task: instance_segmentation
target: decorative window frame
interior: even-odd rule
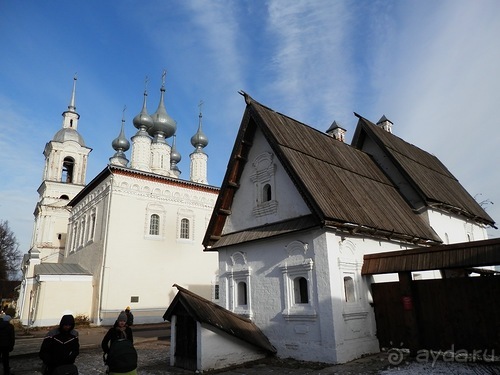
[[[250,176],[250,180],[254,183],[254,198],[255,205],[252,211],[253,215],[258,217],[277,213],[278,206],[278,202],[276,199],[276,187],[275,182],[276,164],[274,164],[274,154],[267,152],[263,152],[255,158],[252,164],[255,172]],[[271,199],[268,199],[267,195],[269,190],[270,190]]]
[[[89,235],[88,240],[89,242],[93,242],[95,238],[97,221],[97,212],[96,208],[93,208],[89,216]]]
[[[150,240],[163,240],[165,235],[165,229],[166,215],[164,207],[162,205],[154,204],[149,204],[146,209],[145,217],[144,234],[144,238]],[[159,231],[157,235],[155,235],[150,234],[151,216],[155,214],[159,216],[159,224],[158,229]]]
[[[75,221],[72,225],[71,241],[70,252],[75,252],[77,249],[78,228],[78,223],[76,222]]]
[[[80,228],[78,242],[78,247],[79,249],[84,247],[86,243],[86,226],[87,220],[86,216],[83,216],[80,220]]]
[[[228,283],[230,288],[229,299],[230,310],[235,313],[251,319],[253,316],[252,308],[251,287],[250,279],[251,275],[251,270],[248,266],[246,256],[246,254],[241,252],[235,252],[230,258],[232,263],[227,274]],[[247,300],[245,305],[238,305],[238,284],[241,282],[246,283],[246,294]]]
[[[340,255],[338,259],[338,265],[340,272],[340,283],[341,287],[343,310],[343,317],[345,321],[356,319],[365,319],[369,313],[363,305],[362,296],[362,292],[360,288],[362,288],[361,272],[362,260],[357,259],[356,254],[356,248],[355,244],[348,240],[344,240],[340,243],[339,250]],[[352,285],[354,296],[354,300],[346,300],[345,287],[345,281],[346,277],[352,279]]]
[[[285,305],[282,314],[285,320],[290,321],[313,321],[317,319],[317,314],[315,304],[315,295],[313,285],[313,273],[314,263],[311,258],[305,258],[308,248],[308,244],[300,241],[293,241],[284,247],[288,254],[288,256],[279,267],[282,273],[283,281],[283,292]],[[298,303],[294,300],[296,295],[295,288],[295,279],[302,277],[307,281],[308,303]]]
[[[179,209],[177,215],[177,227],[176,236],[178,242],[189,243],[194,243],[194,233],[195,219],[195,215],[192,210],[184,209]],[[183,219],[187,219],[189,222],[189,238],[181,238],[182,222]]]

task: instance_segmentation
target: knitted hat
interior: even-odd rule
[[[117,321],[125,321],[126,323],[127,319],[127,316],[125,312],[123,311],[121,311],[117,319]]]

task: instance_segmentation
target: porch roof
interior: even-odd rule
[[[439,245],[426,248],[419,248],[399,251],[370,254],[365,255],[362,270],[362,275],[367,275],[404,272],[458,268],[469,268],[487,266],[500,265],[500,238],[492,239],[446,245]]]
[[[250,320],[234,313],[176,284],[172,285],[177,288],[178,292],[163,316],[163,319],[171,321],[172,316],[179,312],[180,307],[188,313],[196,321],[210,325],[232,336],[272,353],[276,353],[276,349],[260,329]]]

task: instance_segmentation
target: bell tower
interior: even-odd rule
[[[57,262],[63,259],[66,238],[69,212],[66,206],[68,202],[78,194],[84,187],[87,167],[87,158],[92,149],[85,146],[85,142],[77,130],[80,116],[76,111],[75,99],[77,79],[75,75],[73,82],[73,87],[70,102],[67,110],[62,113],[63,118],[62,127],[46,145],[43,154],[45,158],[45,164],[42,182],[38,190],[39,198],[34,211],[35,220],[31,248],[36,248],[40,253],[40,262]]]

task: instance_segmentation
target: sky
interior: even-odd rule
[[[438,157],[498,224],[500,220],[500,121],[496,113],[500,105],[500,1],[494,0],[356,0],[222,0],[76,1],[0,0],[0,220],[7,220],[18,240],[23,253],[30,249],[34,218],[33,214],[43,173],[45,145],[62,126],[62,114],[70,102],[73,78],[77,74],[76,111],[81,115],[77,129],[91,149],[86,178],[88,183],[106,166],[114,152],[110,144],[118,135],[124,117],[126,136],[130,139],[136,132],[131,119],[141,111],[144,89],[148,91],[148,110],[152,114],[158,106],[163,70],[166,74],[165,107],[177,123],[176,143],[181,156],[181,178],[189,179],[189,154],[194,150],[189,138],[196,133],[201,100],[203,130],[208,138],[208,183],[220,187],[245,107],[244,99],[238,92],[242,90],[264,105],[325,132],[334,120],[347,130],[347,142],[351,140],[357,121],[354,111],[376,123],[383,114],[392,121],[394,134]],[[500,237],[499,230],[489,228],[489,237]]]

